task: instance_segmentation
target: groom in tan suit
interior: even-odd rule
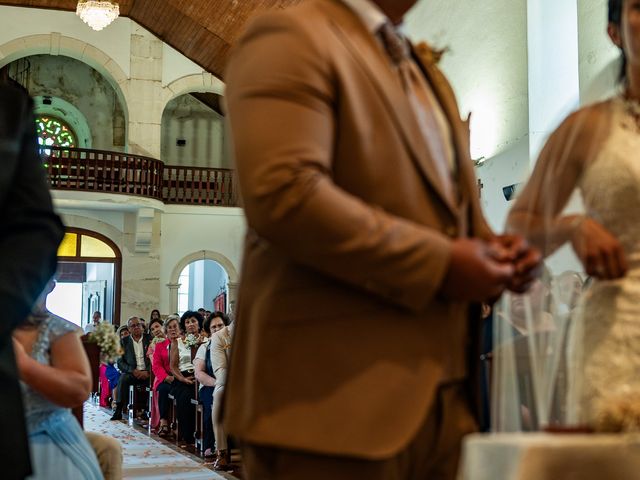
[[[415,0],[308,0],[293,8],[258,17],[237,43],[226,75],[228,112],[248,226],[225,411],[227,430],[242,441],[248,479],[454,479],[462,436],[475,430],[470,383],[479,318],[469,314],[473,303],[498,297],[504,288],[525,289],[539,263],[539,255],[518,238],[494,236],[481,214],[470,156],[468,124],[461,120],[451,87],[435,65],[438,55],[424,45],[413,47],[395,29]]]

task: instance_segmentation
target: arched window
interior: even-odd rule
[[[41,115],[36,117],[36,124],[39,146],[42,148],[52,146],[73,148],[77,146],[77,138],[74,132],[67,123],[57,118],[50,116]]]

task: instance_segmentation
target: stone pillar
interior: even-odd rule
[[[170,289],[169,300],[169,314],[173,314],[177,312],[178,308],[178,291],[181,284],[179,283],[171,283],[165,285]]]
[[[162,82],[163,60],[163,42],[141,28],[135,28],[131,36],[131,54],[129,92],[129,108],[128,141],[130,153],[149,156],[160,160],[161,153],[161,121],[164,105],[163,101]]]
[[[530,158],[533,165],[546,140],[564,118],[578,107],[580,95],[579,73],[578,26],[577,0],[527,0],[528,26],[529,110],[529,148]]]

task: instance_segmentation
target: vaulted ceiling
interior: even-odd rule
[[[258,12],[273,8],[284,8],[301,0],[119,0],[121,15],[130,18],[217,77],[222,78],[230,47],[249,17]],[[0,5],[54,9],[75,11],[77,0],[0,0]]]

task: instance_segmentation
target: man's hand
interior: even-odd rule
[[[501,253],[500,261],[511,261],[514,266],[514,275],[511,281],[507,285],[507,289],[517,293],[523,293],[528,290],[535,279],[539,277],[542,269],[542,254],[538,249],[531,246],[528,243],[522,236],[516,235],[501,235],[494,238],[492,242]]]
[[[175,378],[172,376],[170,375],[164,378],[166,379],[163,381],[170,384],[173,383],[173,382]]]
[[[479,239],[461,238],[453,241],[449,268],[441,288],[440,293],[449,300],[462,301],[486,301],[498,297],[513,279],[515,267],[511,260],[510,250],[503,246],[501,242],[488,243]]]
[[[145,380],[149,378],[149,372],[144,370],[134,369],[132,373],[132,374],[136,379]]]

